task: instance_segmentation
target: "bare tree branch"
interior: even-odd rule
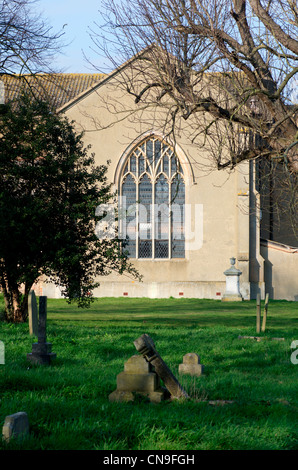
[[[275,22],[269,14],[262,6],[260,0],[249,0],[251,6],[254,12],[263,24],[268,28],[271,33],[276,39],[279,42],[284,45],[287,49],[291,50],[294,54],[298,55],[298,41],[288,34],[281,28],[279,24]],[[284,2],[289,4],[287,5],[291,7],[291,2]],[[296,7],[296,21],[297,19],[297,5]]]
[[[63,32],[53,33],[51,28],[41,16],[34,13],[34,0],[0,0],[0,73],[22,74],[26,73],[47,72],[52,72],[51,65],[53,58],[63,46],[60,40],[63,36]]]

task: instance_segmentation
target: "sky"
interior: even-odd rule
[[[52,28],[53,33],[63,30],[64,34],[62,40],[68,45],[63,48],[63,54],[58,54],[56,62],[52,65],[66,73],[92,73],[102,71],[100,66],[104,65],[104,60],[99,57],[91,48],[93,47],[92,41],[88,33],[88,28],[94,27],[94,22],[100,23],[101,19],[99,11],[101,7],[101,0],[87,0],[83,1],[73,0],[38,0],[35,5],[36,12],[41,13],[42,16]],[[98,65],[100,70],[96,70],[84,57],[83,51],[94,64]]]
[[[101,0],[37,0],[35,7],[37,12],[41,13],[43,17],[53,29],[53,33],[63,30],[63,42],[67,44],[63,49],[63,54],[58,55],[56,61],[53,65],[54,69],[67,73],[87,73],[106,72],[112,68],[108,69],[104,58],[100,56],[100,52],[97,48],[97,53],[93,50],[94,46],[88,32],[89,28],[93,28],[97,29],[95,22],[99,24],[102,22],[100,11],[102,9]],[[298,78],[293,84],[292,101],[298,104]],[[89,58],[90,62],[84,58],[84,54]]]

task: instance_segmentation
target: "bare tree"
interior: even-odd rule
[[[122,74],[122,84],[128,93],[132,94],[139,106],[154,105],[167,109],[167,127],[173,135],[182,127],[188,130],[189,141],[208,152],[210,162],[218,169],[233,169],[239,162],[255,159],[271,162],[274,169],[278,163],[282,170],[285,187],[291,189],[291,213],[297,214],[298,132],[297,120],[298,105],[291,100],[298,75],[298,10],[296,0],[143,0],[118,1],[108,0],[104,4],[106,26],[111,36],[107,36],[104,27],[92,29],[91,34],[94,44],[107,54],[115,67],[137,53],[141,67],[134,62],[129,76]]]
[[[155,99],[156,104],[161,104],[163,97],[167,98],[176,120],[179,114],[185,120],[195,116],[201,122],[206,110],[214,120],[208,123],[209,132],[221,119],[239,131],[239,126],[250,130],[259,137],[258,147],[246,148],[235,154],[231,151],[230,159],[223,163],[221,158],[217,159],[218,168],[233,166],[243,160],[262,154],[287,159],[293,171],[298,171],[297,105],[291,105],[289,98],[294,77],[298,72],[298,12],[295,0],[278,0],[262,2],[258,0],[228,0],[224,2],[216,0],[133,0],[128,2],[107,2],[105,9],[110,13],[109,24],[117,36],[114,42],[117,46],[115,50],[110,49],[110,58],[119,57],[119,50],[124,53],[120,60],[127,59],[147,47],[145,59],[153,70],[148,77],[148,66],[143,69],[143,88],[139,70],[136,84],[132,81],[128,91],[135,94],[136,102]],[[213,92],[206,92],[206,79],[212,87]],[[92,37],[99,45],[99,37]],[[147,48],[153,44],[160,46]],[[222,72],[217,74],[205,72]]]
[[[60,42],[63,32],[53,33],[51,28],[41,16],[35,12],[35,7],[36,1],[32,0],[0,0],[0,74],[18,74],[20,75],[28,73],[47,72],[51,71],[51,63],[54,57],[62,46]]]

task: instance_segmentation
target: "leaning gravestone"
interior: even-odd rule
[[[133,342],[138,352],[150,363],[154,366],[156,372],[174,399],[175,398],[179,399],[182,398],[189,398],[188,394],[187,394],[164,361],[162,359],[155,348],[154,342],[151,337],[144,333],[143,335]]]
[[[2,429],[2,436],[4,441],[9,442],[13,438],[17,438],[24,437],[29,434],[29,423],[27,414],[24,412],[20,412],[7,416],[6,416],[3,428]]]
[[[152,365],[145,360],[142,356],[134,355],[124,364],[124,371],[117,375],[117,389],[109,395],[109,401],[114,402],[112,401],[125,402],[135,400],[136,396],[140,395],[148,398],[151,402],[158,403],[166,399],[166,390],[160,387],[160,381],[158,376],[153,369]]]
[[[33,335],[38,336],[38,310],[35,292],[31,290],[28,297],[28,306],[29,326],[29,331],[30,335]]]
[[[32,345],[32,353],[27,354],[27,358],[30,362],[38,364],[50,364],[51,360],[55,358],[56,354],[51,352],[52,347],[51,343],[46,342],[46,330],[47,308],[47,296],[40,296],[39,301],[39,311],[38,334],[38,342]]]

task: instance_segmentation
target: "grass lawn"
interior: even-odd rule
[[[6,416],[22,410],[28,413],[31,435],[22,441],[0,442],[0,449],[97,450],[287,450],[298,449],[298,365],[291,362],[291,342],[298,339],[298,302],[270,301],[266,332],[259,335],[267,338],[260,342],[249,339],[238,339],[239,335],[255,335],[256,311],[255,301],[236,303],[191,299],[120,299],[98,299],[86,310],[78,309],[62,300],[48,300],[48,319],[47,338],[57,356],[51,366],[32,366],[26,356],[36,339],[30,336],[28,324],[12,325],[0,321],[0,340],[5,344],[5,364],[0,364],[0,422],[1,430]],[[149,403],[142,399],[127,403],[110,403],[107,396],[116,389],[116,376],[123,370],[124,362],[137,352],[132,342],[145,332],[151,336],[159,353],[191,397],[188,401],[168,401],[158,404]],[[184,354],[196,351],[205,367],[205,373],[202,377],[178,376],[178,368]],[[283,336],[284,341],[271,340]],[[0,297],[0,310],[4,304]],[[219,404],[209,404],[219,400]]]

